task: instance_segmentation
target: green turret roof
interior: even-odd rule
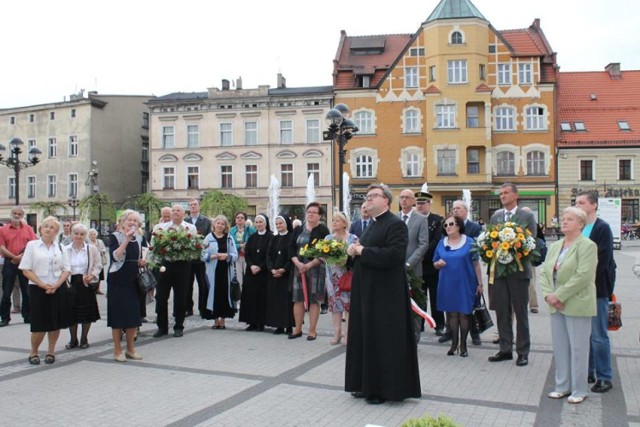
[[[441,0],[440,2],[425,22],[429,22],[442,19],[476,18],[486,20],[476,7],[468,0]]]

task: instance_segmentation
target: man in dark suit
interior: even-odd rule
[[[194,279],[197,280],[199,293],[198,298],[198,308],[201,318],[205,313],[208,291],[206,282],[205,267],[205,263],[200,260],[194,260],[191,264],[191,279],[189,282],[187,292],[187,300],[185,304],[186,313],[186,317],[193,315],[193,305],[194,307],[193,297]],[[200,203],[198,199],[192,199],[189,203],[189,215],[185,221],[194,225],[199,235],[204,237],[211,232],[211,222],[209,218],[200,214]]]
[[[428,224],[425,216],[414,210],[415,198],[413,191],[406,189],[400,193],[400,202],[401,210],[397,215],[407,226],[409,239],[406,254],[406,265],[413,269],[418,278],[422,276],[422,261],[429,245]]]
[[[407,398],[420,398],[421,392],[417,353],[405,266],[405,254],[408,241],[407,226],[388,210],[392,202],[392,194],[386,186],[373,184],[368,187],[366,199],[367,210],[374,219],[361,240],[349,246],[348,253],[354,260],[345,372],[345,390],[357,398],[366,398],[368,404],[380,404],[386,400],[401,401]]]
[[[596,272],[596,289],[597,315],[592,318],[592,323],[589,362],[589,382],[595,384],[590,390],[597,393],[604,393],[612,389],[612,375],[610,343],[607,326],[608,312],[608,304],[614,290],[616,275],[616,265],[613,255],[613,234],[608,223],[597,217],[598,195],[593,191],[585,191],[579,193],[576,199],[576,206],[587,213],[587,221],[582,234],[596,243],[598,247],[598,262]]]
[[[435,213],[431,212],[431,205],[433,197],[429,192],[416,192],[414,195],[416,199],[416,210],[427,218],[429,243],[422,262],[422,269],[424,282],[423,287],[424,293],[428,296],[431,314],[436,324],[436,334],[442,338],[445,332],[445,320],[443,311],[437,310],[437,293],[439,273],[433,265],[433,258],[436,247],[442,235],[442,225],[443,217]]]
[[[360,210],[360,218],[353,222],[350,227],[349,233],[353,234],[360,238],[366,229],[371,223],[371,218],[366,209],[366,204],[362,204]]]
[[[529,262],[523,263],[524,270],[511,273],[501,277],[495,277],[490,303],[492,308],[496,313],[500,350],[496,355],[488,357],[490,362],[497,362],[507,360],[512,360],[513,336],[513,315],[515,313],[517,333],[516,338],[517,366],[526,366],[528,362],[528,357],[530,346],[530,340],[528,314],[529,284],[531,276],[531,267]],[[532,212],[519,208],[517,204],[518,200],[518,190],[515,184],[505,183],[500,186],[500,198],[503,208],[496,211],[490,219],[490,224],[498,224],[508,222],[514,222],[530,231],[534,239],[537,234],[536,220]]]

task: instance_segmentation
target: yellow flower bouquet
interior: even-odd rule
[[[489,283],[493,284],[495,276],[502,277],[507,275],[516,271],[523,271],[523,263],[530,263],[536,260],[540,257],[540,252],[536,246],[536,242],[530,231],[524,227],[514,222],[507,222],[494,225],[487,225],[487,229],[479,235],[476,241],[474,251],[478,253],[481,259],[490,266],[489,273]]]
[[[311,243],[306,245],[299,250],[299,255],[309,258],[320,258],[327,264],[331,265],[336,264],[344,264],[347,259],[347,247],[346,243],[338,240],[328,239],[315,239]]]

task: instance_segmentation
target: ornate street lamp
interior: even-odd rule
[[[341,103],[334,106],[334,108],[328,111],[325,117],[328,127],[328,131],[324,132],[324,140],[328,140],[335,141],[338,147],[339,187],[339,210],[344,213],[343,184],[343,172],[345,161],[346,151],[344,148],[347,143],[359,129],[355,125],[353,121],[348,118],[350,112],[349,107],[345,104]]]
[[[13,138],[9,144],[9,149],[10,153],[8,158],[4,159],[2,154],[6,149],[4,145],[0,144],[0,164],[3,164],[14,171],[15,179],[15,205],[18,206],[20,202],[19,199],[19,189],[20,187],[19,182],[20,170],[34,166],[38,164],[40,159],[37,157],[43,153],[37,147],[33,147],[29,150],[28,157],[29,161],[20,161],[19,155],[22,153],[22,147],[25,143],[19,138]]]
[[[73,220],[75,223],[76,219],[76,209],[79,205],[79,201],[76,196],[77,195],[73,195],[69,200],[68,198],[68,204],[73,210]]]

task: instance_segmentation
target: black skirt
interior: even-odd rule
[[[73,323],[79,324],[96,322],[100,317],[95,290],[90,287],[84,285],[83,279],[81,274],[71,275],[71,287],[70,291],[75,294],[72,313],[73,313]]]
[[[49,332],[68,328],[72,322],[72,308],[73,298],[68,289],[66,283],[58,288],[54,294],[47,294],[44,289],[32,284],[29,285],[29,289],[31,309],[31,321],[30,328],[31,332]]]

